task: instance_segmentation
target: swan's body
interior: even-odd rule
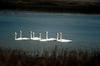
[[[72,42],[72,40],[64,39],[62,39],[62,33],[60,33],[60,35],[57,33],[57,41],[60,42]],[[58,37],[60,36],[60,38]]]
[[[22,40],[22,38],[17,38],[14,40]]]
[[[56,40],[56,38],[48,38],[47,41],[52,41]]]
[[[30,40],[30,38],[24,37],[23,36],[22,40]]]
[[[39,37],[35,37],[31,40],[40,40],[40,38]]]
[[[72,42],[72,40],[60,39],[61,40],[56,40],[59,42]]]

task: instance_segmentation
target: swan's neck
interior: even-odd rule
[[[60,41],[62,38],[62,33],[60,33]]]
[[[46,32],[46,39],[48,39],[48,32]]]
[[[42,38],[41,37],[41,33],[39,33],[39,35],[40,41]]]
[[[59,33],[57,33],[57,41],[59,38]]]
[[[22,31],[20,29],[20,38],[22,38]]]

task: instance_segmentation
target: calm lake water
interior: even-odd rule
[[[60,48],[70,48],[68,49],[79,48],[87,49],[94,48],[100,48],[100,15],[93,15],[77,14],[73,14],[65,13],[61,14],[55,13],[56,14],[50,13],[39,13],[33,12],[11,11],[0,11],[0,47],[14,48],[15,49],[17,48],[30,50],[37,49],[46,48],[51,49],[55,47],[55,45],[59,47]],[[62,43],[54,41],[50,42],[46,42],[32,41],[15,41],[14,39],[15,37],[14,32],[17,32],[19,35],[19,31],[22,30],[23,32],[23,36],[25,37],[29,37],[30,30],[31,31],[33,31],[37,33],[36,35],[37,37],[39,32],[43,33],[43,35],[45,35],[45,31],[48,31],[49,33],[49,37],[56,37],[56,33],[58,32],[62,32],[63,33],[63,37],[67,39],[71,39],[73,41],[70,43]]]

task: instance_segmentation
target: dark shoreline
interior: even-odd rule
[[[17,10],[21,11],[19,10],[24,11],[32,11],[41,12],[56,13],[76,13],[91,14],[100,14],[100,3],[94,3],[96,2],[90,3],[85,3],[84,5],[80,5],[78,1],[78,3],[73,2],[71,3],[67,3],[67,6],[66,3],[65,4],[63,3],[65,2],[35,2],[36,3],[28,2],[1,2],[0,6],[0,10],[8,10],[6,9],[11,10]],[[63,6],[62,4],[63,4],[64,4]]]

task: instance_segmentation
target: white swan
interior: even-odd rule
[[[57,39],[55,38],[48,38],[48,32],[46,32],[46,40],[49,41],[53,41]]]
[[[48,32],[46,30],[46,35],[45,39],[42,39],[41,36],[41,33],[39,33],[40,35],[41,40],[40,38],[40,41],[53,41],[57,39],[55,38],[48,38]]]
[[[31,38],[23,37],[22,36],[22,31],[20,31],[20,33],[23,41],[24,40],[29,40]]]
[[[40,40],[40,38],[39,37],[35,37],[35,33],[33,31],[33,35],[31,31],[31,33],[31,40]]]
[[[59,36],[59,33],[57,33],[57,41],[60,42],[72,42],[72,40],[64,39],[62,39],[62,34],[61,32]],[[59,37],[60,35],[60,39]]]
[[[40,41],[45,42],[48,40],[46,39],[42,39],[41,37],[41,33],[39,33],[40,37]]]
[[[17,38],[17,33],[15,31],[15,40],[22,40],[22,31],[20,31],[20,36],[21,37]]]
[[[15,40],[29,40],[29,38],[25,37],[22,38],[22,31],[20,29],[20,36],[21,37],[17,38],[17,33],[15,31]]]

